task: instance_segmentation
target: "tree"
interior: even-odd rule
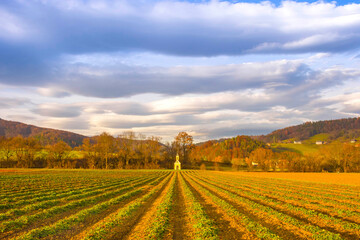
[[[240,158],[232,158],[231,162],[232,164],[233,169],[237,171],[238,171],[240,166],[244,164],[244,160]]]
[[[188,161],[188,157],[189,153],[193,146],[193,137],[187,133],[185,132],[180,132],[175,138],[175,143],[178,150],[183,158],[183,164],[186,164]]]
[[[10,161],[13,155],[13,149],[12,140],[13,139],[9,138],[8,139],[4,137],[5,138],[0,139],[0,147],[2,158],[5,161]]]
[[[22,136],[18,136],[18,137],[13,138],[12,142],[17,161],[17,166],[20,167],[30,168],[33,167],[36,152],[40,149],[40,146],[38,142],[35,138],[23,138]]]
[[[135,149],[136,134],[131,131],[127,131],[117,137],[118,155],[119,153],[120,160],[118,164],[119,169],[120,168],[130,168],[130,163],[132,159],[134,159],[136,154]]]
[[[102,164],[104,164],[105,161],[105,168],[108,169],[109,167],[109,159],[114,152],[115,150],[115,146],[114,137],[109,134],[105,132],[103,132],[98,138],[98,147],[101,154],[100,156],[102,160]]]
[[[144,162],[144,167],[147,168],[158,168],[158,162],[160,159],[160,147],[161,149],[160,140],[162,138],[153,136],[151,137],[149,137],[145,142],[144,156],[145,164]]]
[[[91,142],[89,138],[85,138],[83,141],[83,144],[82,144],[80,149],[83,151],[86,161],[87,159],[88,167],[92,169],[98,168],[97,167],[97,165],[98,153],[95,148],[95,147]]]
[[[251,153],[249,159],[252,162],[257,163],[259,167],[263,170],[269,170],[270,168],[274,168],[272,161],[273,161],[273,153],[270,149],[258,148],[252,152]]]
[[[48,167],[58,167],[63,168],[67,167],[66,161],[66,159],[67,161],[71,154],[71,148],[68,144],[63,141],[58,141],[58,142],[54,144],[49,146],[48,149],[49,153],[48,154]]]

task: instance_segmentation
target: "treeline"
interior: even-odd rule
[[[249,157],[245,159],[247,166],[250,170],[275,171],[307,172],[360,172],[360,148],[355,146],[354,144],[337,142],[334,142],[330,144],[322,146],[319,151],[302,155],[302,154],[294,152],[284,152],[276,153],[269,149],[259,148],[252,152]]]
[[[314,122],[307,122],[300,125],[289,127],[283,129],[277,130],[265,136],[258,136],[257,139],[262,141],[269,142],[277,142],[288,139],[304,140],[321,133],[326,133],[330,135],[330,139],[334,140],[340,137],[351,138],[356,138],[360,136],[360,117],[356,118],[351,118],[335,120],[320,121]]]
[[[256,149],[261,147],[265,147],[265,143],[251,138],[248,136],[238,136],[233,138],[219,141],[211,140],[196,146],[192,149],[191,154],[191,159],[196,162],[200,163],[203,161],[207,161],[221,163],[228,163],[249,157],[250,153]]]
[[[147,137],[141,134],[136,134],[133,132],[125,132],[115,138],[106,132],[98,136],[84,139],[81,145],[73,148],[68,144],[61,140],[53,144],[44,145],[39,139],[32,137],[24,138],[21,136],[7,138],[3,137],[0,138],[0,167],[4,167],[41,168],[45,167],[50,168],[79,168],[102,169],[122,169],[161,168],[171,168],[177,153],[181,155],[182,161],[186,167],[191,167],[191,163],[188,159],[189,152],[192,146],[193,140],[191,136],[184,132],[179,133],[172,142],[165,145],[161,144],[159,137]]]
[[[193,148],[190,155],[192,160],[199,165],[210,162],[213,162],[215,170],[220,170],[223,165],[232,166],[234,170],[263,171],[280,171],[303,172],[360,172],[360,148],[354,144],[338,142],[322,146],[319,151],[312,153],[302,154],[295,152],[286,151],[282,152],[275,152],[267,145],[263,142],[253,139],[247,136],[237,136],[237,137],[220,141],[208,141]]]
[[[104,132],[98,136],[84,139],[81,145],[77,147],[73,147],[61,140],[53,144],[44,145],[39,139],[31,137],[25,138],[20,136],[8,138],[0,137],[0,167],[43,168],[79,168],[102,169],[126,169],[161,168],[172,169],[176,154],[180,154],[180,160],[183,168],[206,169],[205,163],[213,163],[216,170],[220,170],[221,164],[231,166],[236,170],[263,171],[319,172],[323,171],[336,172],[360,172],[360,149],[355,144],[336,142],[322,146],[319,151],[302,155],[295,152],[275,152],[265,143],[246,136],[238,136],[230,139],[215,141],[209,141],[194,146],[192,136],[182,131],[175,137],[174,141],[164,144],[160,143],[160,138],[153,136],[149,137],[131,132],[125,132],[116,137]]]

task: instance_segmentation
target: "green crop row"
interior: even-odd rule
[[[70,188],[73,191],[79,191],[93,187],[99,187],[106,185],[110,183],[115,184],[118,182],[116,181],[105,181],[107,182],[103,183],[99,186],[99,183],[94,183],[77,187],[75,186],[71,186],[65,187],[64,185],[60,188],[58,189],[54,188],[42,190],[39,190],[29,189],[24,193],[21,196],[15,197],[14,196],[9,194],[1,200],[2,204],[0,204],[0,209],[6,209],[13,206],[17,206],[26,204],[28,202],[34,201],[35,199],[38,200],[50,198],[54,197],[54,195],[60,194],[64,194],[68,193]],[[56,181],[60,181],[62,180],[58,180]]]
[[[159,191],[161,190],[164,185],[168,183],[173,174],[172,174],[167,177],[160,183],[160,179],[158,179],[157,184],[153,189],[143,196],[131,202],[116,212],[110,215],[100,222],[94,227],[90,229],[86,234],[85,232],[83,239],[90,240],[96,240],[105,239],[107,235],[111,233],[114,228],[120,226],[128,218],[135,212],[153,196]]]
[[[264,184],[259,186],[258,184],[252,184],[252,190],[245,185],[241,182],[235,181],[230,181],[222,178],[222,183],[226,183],[232,185],[236,184],[238,188],[244,191],[250,191],[256,194],[261,194],[296,206],[303,207],[310,209],[333,216],[351,220],[355,222],[360,223],[360,212],[356,211],[360,206],[347,203],[339,202],[333,201],[335,200],[325,199],[320,196],[310,196],[306,194],[301,193],[297,193],[289,189],[279,189],[275,186],[271,184]]]
[[[360,225],[342,220],[328,215],[317,212],[313,210],[302,207],[295,206],[286,202],[277,200],[271,197],[262,195],[261,192],[257,192],[247,191],[243,189],[238,189],[239,187],[232,186],[234,191],[239,195],[252,201],[255,201],[262,204],[262,205],[270,207],[278,211],[284,212],[292,216],[302,219],[304,219],[308,222],[321,228],[333,229],[336,233],[337,232],[344,234],[350,234],[355,238],[360,237]],[[223,186],[224,186],[224,182],[217,182]],[[211,182],[215,182],[213,179]]]
[[[57,214],[81,207],[84,207],[93,204],[95,204],[100,201],[103,201],[112,197],[114,197],[124,192],[143,185],[157,179],[157,177],[153,177],[153,178],[145,180],[141,182],[128,187],[123,188],[108,192],[88,198],[79,200],[75,200],[64,205],[60,206],[56,206],[38,213],[31,215],[21,217],[17,219],[4,222],[0,224],[0,232],[4,232],[13,230],[20,229],[25,226],[29,225],[41,219],[45,219],[53,216]]]
[[[97,195],[120,188],[127,184],[131,181],[134,183],[145,180],[141,178],[129,179],[125,180],[122,182],[114,183],[108,186],[104,186],[91,188],[80,191],[77,190],[58,195],[55,194],[50,197],[45,198],[47,200],[41,201],[45,199],[43,198],[36,198],[29,202],[35,204],[29,204],[22,208],[18,209],[14,208],[10,210],[5,213],[0,214],[0,221],[1,221],[13,218],[17,216],[23,216],[35,210],[44,210],[49,208],[55,206],[74,200],[85,198]]]
[[[309,233],[312,239],[342,239],[339,234],[335,234],[319,227],[304,222],[290,216],[281,212],[275,210],[268,206],[257,203],[246,198],[240,196],[234,193],[239,191],[234,187],[230,187],[222,182],[211,181],[211,182],[200,179],[199,180],[203,182],[208,186],[210,186],[218,192],[222,193],[230,199],[238,204],[244,209],[260,218],[265,222],[270,222],[272,221],[280,227],[287,230],[292,231],[295,235],[299,233],[300,235],[300,230],[304,231]]]
[[[148,240],[155,239],[161,239],[168,225],[169,220],[169,216],[173,203],[174,190],[177,179],[174,177],[170,184],[170,186],[168,191],[161,203],[158,207],[156,212],[154,216],[153,217],[152,221],[146,231],[146,238],[144,238]]]
[[[259,223],[251,219],[237,210],[236,208],[227,202],[213,194],[202,186],[194,181],[193,178],[188,177],[189,181],[193,184],[202,192],[208,197],[219,207],[230,216],[236,218],[240,224],[241,224],[250,232],[251,232],[257,237],[261,239],[270,239],[272,240],[277,239],[281,239],[278,235],[274,234],[271,230],[266,227],[263,226]]]
[[[14,239],[21,240],[33,240],[43,238],[48,236],[53,235],[61,234],[62,231],[70,229],[76,225],[95,215],[100,213],[104,211],[110,207],[116,205],[133,196],[141,194],[144,190],[140,187],[144,184],[135,184],[126,190],[135,189],[131,191],[119,196],[112,198],[105,202],[100,203],[89,208],[83,210],[67,218],[61,220],[51,225],[40,228],[34,229],[27,233],[23,235]],[[156,183],[164,178],[155,178]]]
[[[186,201],[189,205],[186,210],[189,216],[192,220],[194,231],[194,235],[195,233],[194,239],[200,239],[215,240],[219,239],[218,234],[218,230],[215,226],[214,222],[206,215],[205,211],[192,192],[186,183],[182,175],[180,178],[180,183],[184,191],[185,203]]]

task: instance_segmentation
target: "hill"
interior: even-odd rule
[[[77,146],[81,144],[83,140],[86,136],[66,131],[47,128],[43,128],[35,126],[13,121],[9,121],[0,119],[0,136],[9,137],[23,136],[24,137],[34,137],[40,140],[43,145],[53,144],[59,140],[62,140],[72,146]]]
[[[313,122],[306,122],[302,124],[281,129],[275,131],[267,135],[257,136],[255,138],[262,141],[267,142],[278,142],[286,140],[292,141],[297,140],[317,139],[324,138],[329,141],[341,138],[345,140],[360,137],[360,117],[356,118],[350,118],[334,120],[319,121]]]
[[[265,147],[265,144],[263,142],[255,140],[248,136],[243,135],[227,139],[213,140],[197,144],[192,150],[191,154],[192,159],[196,159],[197,162],[207,161],[212,162],[229,162],[234,158],[243,158],[248,157],[251,152],[256,149],[260,147]]]

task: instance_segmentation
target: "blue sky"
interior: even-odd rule
[[[180,131],[187,131],[194,136],[196,141],[247,134],[265,134],[279,128],[310,121],[360,116],[360,4],[356,1],[163,1],[55,0],[0,1],[0,118],[24,122],[41,126],[68,130],[91,136],[106,131],[114,135],[130,130],[147,135],[161,136],[164,141],[170,141]]]

